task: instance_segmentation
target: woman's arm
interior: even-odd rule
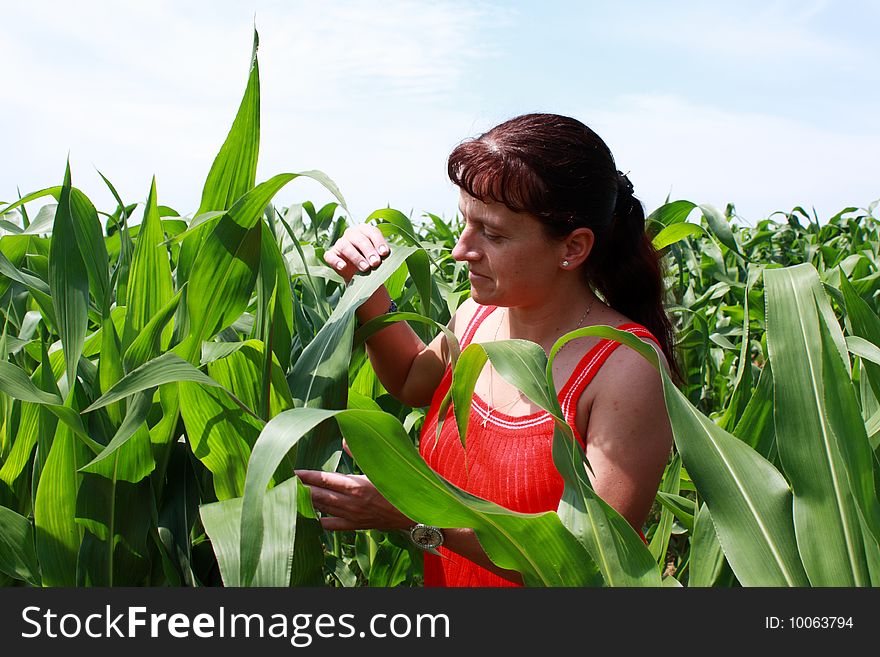
[[[448,349],[443,333],[426,346],[406,322],[398,322],[373,335],[367,342],[367,352],[377,376],[389,393],[408,406],[427,406],[444,373],[448,356]],[[362,224],[347,229],[343,236],[325,253],[324,260],[348,282],[358,272],[365,272],[378,266],[383,258],[390,253],[390,248],[381,232],[374,225]],[[388,312],[392,300],[383,285],[357,310],[356,315],[361,324]]]
[[[307,470],[297,470],[295,473],[305,485],[309,487],[314,508],[327,516],[321,518],[322,527],[329,531],[338,531],[362,529],[408,530],[416,523],[400,512],[384,498],[366,476]],[[486,555],[472,529],[444,529],[444,546],[490,571],[514,582],[523,583],[519,572],[498,568]]]
[[[641,529],[650,511],[672,447],[672,431],[666,407],[659,373],[648,361],[631,349],[622,346],[615,350],[590,384],[595,393],[589,401],[583,395],[578,411],[579,416],[587,418],[585,427],[578,427],[586,438],[586,455],[592,471],[588,473],[595,491],[637,530]]]

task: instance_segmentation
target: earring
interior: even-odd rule
[[[568,267],[570,263],[569,262],[568,260],[563,260],[562,263],[561,263],[564,268]]]

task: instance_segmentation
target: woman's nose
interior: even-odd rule
[[[451,252],[453,258],[458,261],[470,261],[478,259],[479,255],[475,249],[470,245],[470,228],[465,228]]]

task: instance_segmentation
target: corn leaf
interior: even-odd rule
[[[174,295],[170,261],[167,250],[163,244],[165,237],[161,224],[157,204],[155,176],[150,189],[129,270],[125,323],[122,335],[122,350],[124,354],[154,317],[168,305]]]
[[[786,481],[770,463],[734,436],[726,432],[695,409],[675,386],[665,371],[661,371],[666,402],[672,424],[675,442],[687,470],[710,510],[722,548],[736,576],[744,586],[806,586],[808,581],[800,560],[792,519],[792,496]]]
[[[65,423],[59,423],[39,479],[34,506],[34,520],[36,531],[36,550],[42,571],[42,585],[47,586],[72,586],[76,585],[77,559],[83,530],[75,521],[77,492],[82,478],[76,471],[84,464],[88,454]]]
[[[685,239],[689,237],[704,234],[705,230],[700,226],[696,224],[686,223],[675,223],[663,228],[652,240],[652,244],[655,250],[659,251]]]
[[[399,246],[371,273],[354,277],[331,315],[316,336],[301,353],[287,379],[291,394],[295,404],[312,408],[337,409],[345,408],[348,385],[348,374],[354,329],[354,314],[358,306],[371,296],[380,285],[412,254],[414,247]],[[297,451],[296,460],[297,467],[315,468],[334,471],[341,452],[341,443],[337,435],[332,434],[332,425],[327,425],[310,434]]]
[[[703,503],[699,510],[694,516],[694,528],[690,548],[688,587],[715,587],[724,568],[725,562],[724,552],[722,551],[708,507]]]
[[[285,587],[291,583],[298,522],[290,521],[296,517],[298,494],[309,494],[305,488],[298,492],[301,487],[297,479],[292,478],[267,491],[262,506],[262,526],[268,529],[262,542],[257,567],[253,577],[247,581],[247,586],[262,586]],[[241,563],[239,549],[243,499],[239,497],[201,506],[200,514],[216,555],[223,579],[224,586],[233,587],[246,585],[240,577]]]
[[[40,570],[34,544],[34,530],[30,521],[26,518],[3,506],[0,506],[0,572],[14,579],[23,581],[33,586],[40,586]]]
[[[774,415],[780,460],[794,494],[794,525],[800,553],[811,583],[815,586],[851,586],[867,583],[866,565],[858,525],[858,516],[842,457],[829,420],[823,376],[823,346],[814,289],[820,285],[815,269],[808,264],[784,269],[767,270],[764,275],[767,298],[767,342],[773,370],[775,406]],[[814,539],[817,535],[824,536],[820,546]],[[718,517],[709,503],[714,518]]]
[[[196,383],[182,382],[178,384],[180,413],[185,425],[194,456],[200,460],[213,475],[213,485],[218,500],[225,500],[239,497],[243,494],[247,463],[251,453],[251,448],[262,428],[262,422],[241,412],[225,393],[216,389],[205,388]]]
[[[822,320],[819,325],[822,338],[822,367],[825,398],[824,402],[830,429],[848,479],[849,487],[863,524],[869,530],[864,539],[880,545],[880,504],[875,487],[873,464],[874,458],[859,406],[856,392],[849,377],[849,369],[839,358],[829,329]]]
[[[68,164],[55,221],[49,255],[49,284],[53,309],[57,323],[56,327],[62,342],[69,384],[72,388],[76,378],[77,364],[81,356],[88,324],[89,283],[87,269],[79,248],[70,247],[77,243],[71,206],[71,192],[70,169]]]
[[[129,373],[114,385],[96,401],[82,412],[86,413],[96,410],[133,394],[168,383],[183,381],[191,381],[210,386],[220,386],[214,380],[172,352],[168,352],[148,362]]]
[[[106,317],[110,309],[109,259],[96,209],[86,195],[75,187],[70,189],[70,215],[76,246],[80,253],[88,276],[90,290],[96,305],[101,311],[102,316]]]

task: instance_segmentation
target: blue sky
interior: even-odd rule
[[[800,204],[826,218],[849,205],[865,207],[880,196],[880,130],[876,117],[880,99],[880,3],[870,1],[608,2],[489,2],[374,0],[343,2],[267,1],[10,2],[0,1],[4,37],[0,42],[0,67],[5,93],[0,108],[3,154],[0,160],[0,201],[59,183],[69,153],[74,181],[103,210],[115,206],[95,169],[114,182],[126,202],[143,202],[155,174],[160,201],[186,215],[196,210],[204,178],[234,116],[245,86],[254,20],[261,38],[262,134],[258,181],[282,172],[321,169],[338,183],[356,220],[387,204],[416,216],[426,211],[449,216],[455,212],[457,193],[445,177],[445,159],[454,144],[514,115],[537,110],[569,114],[587,123],[606,140],[649,213],[669,196],[720,207],[732,202],[745,223]],[[278,205],[331,200],[316,183],[296,180],[277,196]]]

